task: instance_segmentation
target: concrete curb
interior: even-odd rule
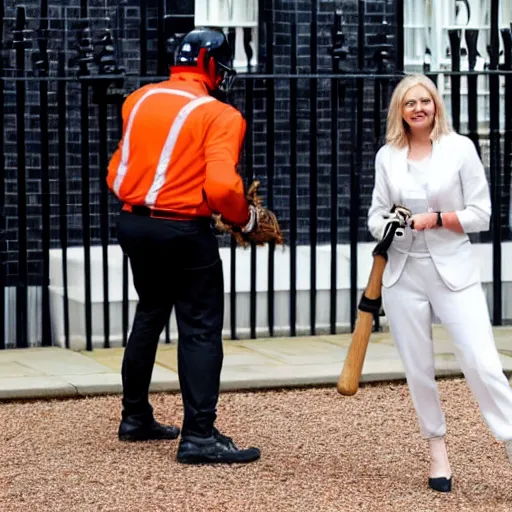
[[[0,401],[40,399],[49,399],[98,396],[105,395],[119,395],[123,392],[120,375],[114,374],[96,374],[83,376],[40,377],[0,379]],[[258,390],[320,386],[336,386],[339,374],[323,375],[304,375],[272,376],[256,378],[234,378],[221,380],[221,391],[254,391]],[[388,381],[405,381],[404,372],[391,370],[387,371],[365,372],[361,378],[361,388],[366,384]],[[177,380],[171,381],[156,380],[151,383],[150,393],[166,392],[179,392],[179,384]],[[437,377],[456,377],[462,375],[461,370],[444,368],[436,372]]]

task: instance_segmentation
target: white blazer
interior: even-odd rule
[[[471,139],[452,132],[433,143],[427,190],[428,211],[456,212],[465,233],[456,233],[445,228],[439,228],[425,231],[425,240],[432,259],[445,284],[452,290],[459,290],[480,281],[479,267],[474,257],[468,233],[487,231],[490,223],[491,205],[489,188],[482,163]],[[409,148],[399,149],[387,144],[378,151],[375,161],[376,173],[371,206],[368,213],[368,226],[375,239],[380,239],[386,220],[382,217],[383,213],[388,212],[393,204],[402,204],[403,192],[408,180],[413,178],[409,175],[407,161]],[[388,251],[388,260],[383,277],[383,286],[390,287],[398,280],[404,268],[413,239],[412,229],[406,228],[404,237],[395,237]],[[406,253],[396,250],[397,246]]]

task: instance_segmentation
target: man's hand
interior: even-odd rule
[[[409,221],[411,228],[420,231],[437,228],[437,213],[431,212],[426,213],[416,214],[411,216]]]
[[[247,194],[247,198],[249,205],[249,220],[245,226],[236,226],[224,221],[220,215],[214,215],[214,227],[217,233],[228,233],[232,235],[239,245],[246,247],[252,243],[259,245],[264,245],[273,241],[277,245],[284,245],[284,240],[279,223],[274,213],[263,206],[262,200],[257,194],[257,190],[259,185],[259,181],[254,181],[251,185]]]

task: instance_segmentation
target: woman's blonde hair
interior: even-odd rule
[[[434,123],[431,133],[431,140],[438,140],[441,136],[453,132],[447,117],[443,101],[435,85],[429,78],[424,75],[418,74],[412,74],[405,77],[398,83],[393,92],[388,110],[387,119],[386,142],[399,148],[407,147],[408,143],[408,126],[403,119],[402,114],[402,110],[404,98],[408,90],[417,85],[423,86],[431,95],[435,105]]]

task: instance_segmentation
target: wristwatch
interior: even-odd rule
[[[437,223],[436,223],[438,227],[442,227],[443,225],[442,215],[440,211],[437,211]]]

